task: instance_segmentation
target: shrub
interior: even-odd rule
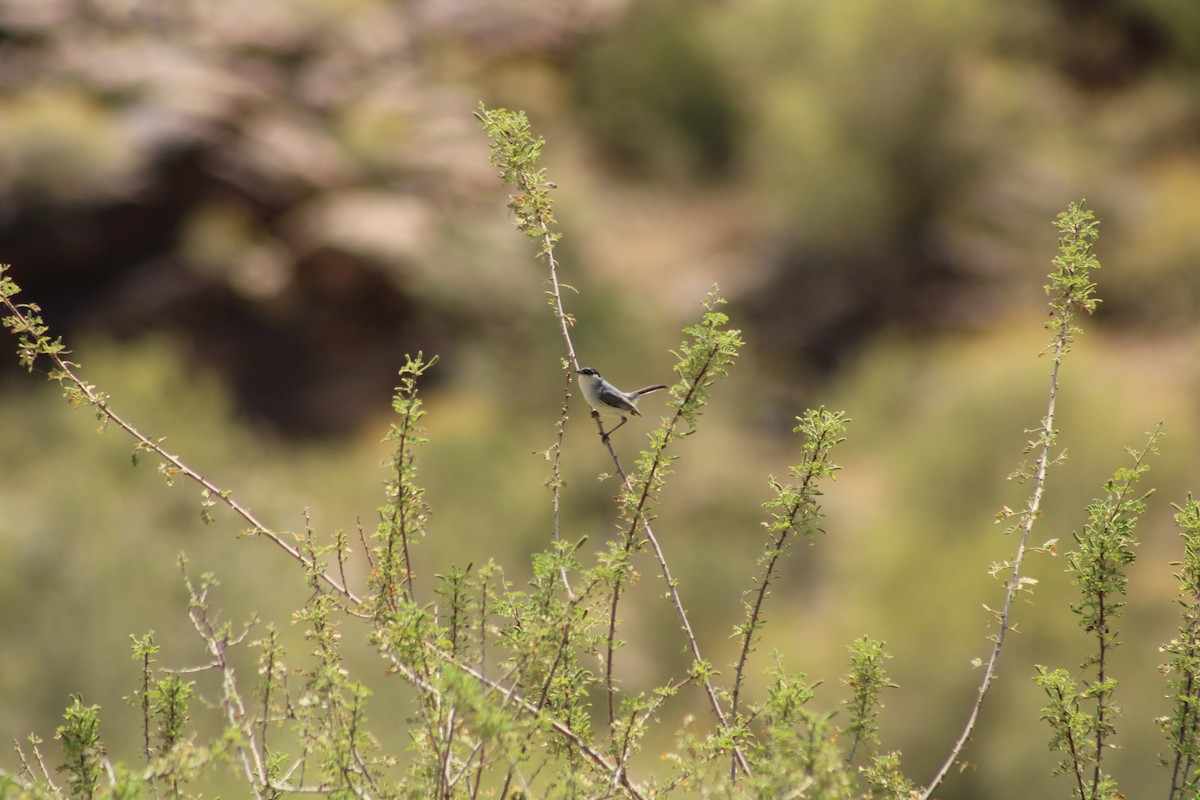
[[[216,768],[230,767],[255,799],[314,792],[341,798],[612,797],[645,798],[691,793],[711,797],[927,798],[939,791],[973,734],[1013,620],[1014,600],[1036,583],[1022,572],[1027,554],[1056,550],[1056,541],[1033,542],[1049,471],[1059,460],[1056,405],[1061,369],[1080,332],[1080,314],[1094,312],[1097,221],[1081,203],[1058,216],[1059,248],[1048,283],[1051,372],[1045,409],[1026,446],[1027,460],[1011,476],[1029,487],[1025,506],[1000,512],[1014,543],[1011,559],[992,568],[1003,584],[976,700],[939,770],[923,784],[905,775],[898,752],[880,748],[877,722],[888,680],[885,643],[863,637],[851,642],[841,702],[821,707],[818,682],[790,671],[778,656],[770,664],[766,700],[748,703],[743,692],[780,566],[794,543],[820,533],[822,488],[840,470],[832,457],[847,430],[846,414],[821,407],[798,414],[799,458],[786,477],[767,478],[775,497],[765,504],[759,575],[745,591],[737,661],[726,675],[706,658],[654,524],[680,439],[698,431],[707,400],[736,361],[741,343],[715,286],[677,348],[670,408],[637,460],[627,467],[616,454],[599,417],[594,420],[620,486],[613,508],[618,533],[597,548],[560,523],[560,510],[572,499],[562,479],[568,400],[578,364],[557,259],[551,185],[539,163],[542,146],[523,114],[481,108],[478,114],[502,181],[515,188],[509,204],[517,229],[533,239],[548,276],[550,306],[563,342],[564,400],[548,462],[553,524],[549,543],[532,558],[530,584],[518,589],[486,553],[473,553],[430,585],[414,569],[430,513],[418,474],[424,412],[419,383],[436,361],[419,353],[402,366],[393,401],[390,474],[376,529],[356,553],[343,533],[321,538],[310,526],[297,538],[275,531],[219,486],[116,412],[108,395],[86,381],[61,341],[51,336],[36,305],[17,302],[17,284],[0,268],[0,297],[24,367],[45,363],[69,400],[134,439],[134,458],[151,457],[168,483],[188,481],[200,487],[202,515],[222,505],[244,526],[243,535],[265,539],[293,560],[310,594],[289,622],[303,629],[311,651],[298,658],[284,651],[277,621],[236,629],[213,608],[217,578],[193,573],[180,559],[189,620],[209,659],[200,666],[216,676],[215,704],[198,707],[196,682],[184,672],[161,668],[153,633],[132,640],[142,676],[133,697],[142,721],[142,764],[131,767],[109,758],[100,739],[100,709],[74,697],[57,732],[63,751],[62,765],[52,770],[36,736],[17,746],[18,768],[0,775],[0,796],[61,798],[195,796],[198,778]],[[1081,596],[1071,608],[1096,644],[1076,674],[1038,666],[1036,680],[1049,697],[1044,716],[1076,797],[1117,797],[1116,781],[1102,766],[1118,718],[1112,700],[1118,685],[1108,666],[1136,542],[1133,532],[1149,495],[1135,492],[1159,433],[1157,427],[1091,506],[1067,560]],[[1188,497],[1177,509],[1186,548],[1179,575],[1183,621],[1179,636],[1164,646],[1174,708],[1161,722],[1172,757],[1169,797],[1195,796],[1199,689],[1200,504]],[[656,570],[690,656],[690,667],[657,686],[622,686],[613,675],[623,647],[628,589],[646,568]],[[369,644],[412,693],[406,719],[410,753],[391,752],[371,734],[372,686],[348,667],[341,645],[346,638]],[[676,747],[657,772],[634,763],[668,700],[684,691],[701,694],[711,719],[674,730]],[[255,652],[256,673],[248,681],[229,656],[238,647]],[[219,715],[221,733],[206,738],[192,717]],[[365,566],[366,581],[348,580],[347,564]]]

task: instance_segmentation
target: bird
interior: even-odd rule
[[[633,392],[623,392],[604,379],[598,371],[588,366],[577,370],[578,382],[585,399],[595,414],[621,417],[621,422],[609,432],[602,432],[602,438],[607,440],[609,436],[627,422],[628,415],[640,416],[636,403],[642,395],[669,388],[663,384],[648,386]]]

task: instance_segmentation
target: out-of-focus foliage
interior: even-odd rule
[[[691,13],[686,2],[633,3],[626,18],[585,53],[579,71],[580,96],[590,133],[618,166],[624,164],[627,173],[640,179],[727,178],[742,138],[742,106],[735,94],[731,76],[720,63],[720,53],[704,39],[706,15]]]
[[[6,260],[20,265],[23,283],[64,323],[92,323],[126,335],[168,326],[193,340],[196,354],[234,379],[240,405],[290,431],[321,433],[348,429],[392,379],[389,356],[417,340],[449,353],[465,333],[502,335],[513,319],[537,304],[528,282],[507,274],[500,254],[515,251],[490,201],[491,175],[469,111],[476,97],[434,66],[438,37],[465,36],[454,16],[435,4],[287,2],[237,3],[13,2],[0,3],[0,28],[5,54],[0,74],[0,228]],[[289,408],[272,408],[265,383],[294,389]],[[518,45],[498,39],[492,44],[501,53]]]
[[[897,5],[868,0],[832,4],[762,1],[729,8],[711,37],[742,87],[751,122],[744,150],[749,177],[773,221],[763,256],[775,263],[753,308],[767,314],[763,332],[820,365],[830,365],[881,326],[958,329],[989,324],[1025,294],[1044,241],[1029,234],[1064,198],[1082,194],[1103,211],[1114,250],[1127,253],[1136,237],[1139,265],[1192,284],[1190,264],[1200,252],[1195,198],[1175,205],[1165,199],[1200,175],[1196,62],[1168,43],[1200,35],[1195,9],[1185,3],[1166,3],[1180,13],[1170,19],[1139,4],[919,2]],[[1110,311],[1159,323],[1188,320],[1198,302],[1194,292],[1165,291],[1168,317],[1145,281],[1132,281]]]
[[[1136,257],[1143,270],[1193,286],[1200,166],[1197,11],[1186,0],[1033,3],[750,0],[739,4],[643,3],[323,2],[177,3],[8,0],[0,9],[7,58],[0,68],[0,233],[31,290],[57,289],[67,277],[91,276],[93,288],[75,302],[111,312],[56,311],[132,332],[167,323],[192,336],[199,355],[236,378],[240,403],[292,430],[330,431],[334,397],[358,419],[364,391],[386,390],[387,373],[373,367],[384,348],[450,351],[472,336],[513,336],[514,323],[532,310],[518,250],[491,213],[493,185],[468,113],[480,96],[528,109],[560,130],[557,170],[577,211],[563,225],[588,232],[576,260],[581,268],[686,276],[697,264],[685,243],[708,237],[701,267],[731,276],[781,367],[828,369],[887,325],[950,330],[990,324],[1023,297],[1046,241],[1030,234],[1069,197],[1086,196],[1109,223],[1108,249]],[[1183,322],[1196,309],[1196,291],[1161,291],[1166,281],[1121,280],[1122,294],[1105,311],[1127,321]],[[262,402],[261,365],[272,353],[239,346],[249,338],[314,353],[310,361],[288,360],[273,380],[309,371],[286,414]],[[649,206],[629,187],[653,187]]]

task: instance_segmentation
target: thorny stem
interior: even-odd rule
[[[613,681],[614,643],[616,635],[617,615],[617,608],[620,595],[621,584],[619,576],[614,585],[609,611],[609,625],[606,646],[605,669],[605,683],[607,698],[608,721],[610,730],[614,728],[616,715],[615,710],[615,689]]]
[[[1181,772],[1185,776],[1191,774],[1192,764],[1192,757],[1189,753],[1185,760],[1183,753],[1183,744],[1187,739],[1189,733],[1193,733],[1200,722],[1197,718],[1197,711],[1193,708],[1189,708],[1185,711],[1176,740],[1176,754],[1174,762],[1169,800],[1173,800],[1181,790],[1180,778]],[[1185,684],[1185,690],[1180,696],[1190,697],[1194,691],[1195,675],[1189,671]]]
[[[1038,516],[1055,436],[1055,408],[1061,364],[1078,329],[1074,324],[1076,308],[1092,314],[1100,301],[1093,296],[1095,285],[1091,280],[1090,271],[1101,266],[1090,250],[1097,234],[1093,215],[1079,203],[1071,203],[1067,211],[1060,214],[1054,225],[1060,231],[1059,252],[1052,262],[1055,269],[1045,290],[1051,295],[1051,320],[1046,327],[1054,333],[1051,346],[1053,362],[1046,411],[1037,438],[1030,443],[1030,449],[1039,449],[1033,474],[1033,488],[1019,525],[1020,536],[1012,561],[1002,610],[997,619],[998,627],[976,697],[964,727],[946,759],[921,795],[921,800],[929,800],[959,758],[975,727],[982,705],[995,677],[998,660],[1008,630],[1015,598],[1022,585],[1021,571],[1032,528]]]
[[[556,439],[550,450],[552,469],[550,484],[552,492],[552,521],[554,540],[559,542],[561,533],[560,513],[561,495],[561,460],[568,409],[571,382],[579,368],[578,360],[570,333],[573,318],[566,312],[562,297],[562,287],[558,275],[559,264],[555,252],[556,237],[551,227],[552,218],[547,204],[534,204],[531,216],[521,223],[522,228],[533,233],[539,242],[548,267],[551,299],[553,309],[567,353],[567,371],[563,405],[556,426]],[[526,196],[542,195],[545,190],[537,176],[529,170],[521,169],[514,182]],[[491,132],[512,142],[513,134],[498,127]],[[559,573],[569,597],[571,589],[566,571],[563,567]],[[485,113],[477,112],[476,116],[486,125],[489,121]],[[603,436],[603,429],[597,417],[597,425]]]
[[[1191,775],[1192,757],[1190,753],[1184,758],[1184,744],[1200,725],[1200,714],[1195,705],[1183,702],[1182,698],[1189,698],[1193,696],[1196,678],[1196,674],[1188,669],[1183,691],[1179,693],[1182,714],[1175,742],[1175,756],[1172,774],[1171,788],[1167,800],[1173,800],[1183,788],[1180,782],[1181,771],[1183,776]],[[1200,617],[1194,617],[1190,624],[1187,638],[1189,655],[1195,655]],[[1200,603],[1200,597],[1195,597],[1191,613],[1195,614],[1195,604]]]
[[[1108,628],[1109,622],[1107,614],[1110,607],[1106,600],[1106,594],[1102,588],[1097,591],[1097,604],[1098,618],[1094,627],[1097,635],[1098,655],[1096,663],[1097,669],[1097,684],[1102,687],[1106,684],[1107,660],[1110,638]],[[1096,796],[1101,775],[1101,763],[1103,758],[1106,726],[1105,720],[1110,706],[1109,699],[1111,692],[1107,690],[1101,690],[1096,693],[1096,718],[1095,761],[1092,782],[1092,796]],[[1132,483],[1127,482],[1117,496],[1111,512],[1104,523],[1104,527],[1108,528],[1116,524],[1124,509],[1126,497],[1132,489]],[[1154,436],[1144,450],[1136,456],[1135,467],[1139,467],[1152,448]]]
[[[1096,759],[1093,772],[1092,787],[1092,796],[1096,796],[1097,789],[1101,773],[1101,762],[1103,757],[1104,735],[1104,729],[1107,706],[1108,691],[1099,691],[1097,694],[1095,747]],[[1098,597],[1100,606],[1099,619],[1100,642],[1097,669],[1098,684],[1103,687],[1106,675],[1106,657],[1108,648],[1105,643],[1103,633],[1104,627],[1107,623],[1105,612],[1104,592],[1100,591]]]
[[[618,764],[618,769],[623,773],[626,768],[626,763],[632,755],[633,733],[638,726],[643,725],[656,714],[665,701],[686,686],[694,681],[694,676],[689,676],[671,685],[667,690],[660,693],[653,702],[643,709],[639,719],[637,713],[631,713],[630,722],[623,740],[620,758]]]
[[[555,654],[555,658],[542,684],[542,688],[534,708],[540,713],[548,701],[554,678],[568,650],[573,622],[572,617],[578,605],[591,595],[592,591],[599,583],[599,578],[594,578],[579,594],[571,598],[568,604],[567,613],[563,616],[566,621]],[[518,676],[513,682],[513,687],[505,701],[514,694],[516,686],[520,684],[524,668],[523,664],[514,668],[510,674]],[[515,773],[516,767],[515,762],[509,768],[500,797],[505,797]],[[522,747],[522,753],[527,752],[527,742]],[[480,673],[485,674],[481,668]]]
[[[1055,435],[1054,420],[1060,367],[1069,343],[1068,325],[1064,325],[1056,337],[1053,349],[1053,359],[1046,413],[1041,426],[1037,431],[1041,446],[1035,464],[1033,489],[1027,506],[1022,515],[1019,540],[1012,563],[1002,610],[998,619],[998,628],[974,702],[963,729],[947,757],[921,795],[921,800],[929,800],[958,760],[965,746],[971,737],[985,698],[995,677],[999,656],[1010,625],[1011,612],[1020,583],[1021,569],[1033,525],[1038,516],[1048,468],[1051,462],[1051,449]],[[1070,311],[1061,311],[1061,315],[1069,315]]]
[[[674,579],[671,574],[664,554],[653,532],[648,524],[644,524],[643,529],[659,563],[665,583],[685,634],[694,662],[699,663],[703,661],[697,638],[690,624]],[[721,728],[727,731],[731,725],[722,708],[711,680],[706,671],[703,677],[703,685],[711,706]],[[733,753],[745,775],[751,774],[749,763],[740,748],[734,746]]]
[[[585,742],[570,726],[539,708],[533,703],[517,693],[514,688],[506,688],[498,682],[488,677],[473,667],[460,661],[451,654],[427,643],[426,648],[447,664],[460,670],[483,685],[504,695],[506,700],[510,700],[571,743],[583,756],[604,774],[614,774],[616,768],[607,758]],[[393,669],[419,688],[428,692],[436,692],[436,688],[401,661],[395,653],[390,651],[385,654]],[[621,784],[634,800],[646,800],[646,796],[623,775]]]
[[[704,660],[695,634],[690,622],[664,552],[645,515],[655,477],[662,464],[663,451],[674,430],[683,419],[683,410],[691,401],[698,387],[702,385],[708,372],[708,365],[717,354],[716,348],[708,354],[706,363],[697,374],[684,397],[678,401],[676,413],[669,422],[660,446],[647,473],[625,537],[626,554],[631,551],[640,525],[653,550],[669,595],[686,638],[694,663],[700,664]],[[606,680],[609,696],[610,725],[614,718],[612,676],[612,660],[616,613],[620,587],[619,582],[614,588],[610,612],[610,635],[608,641],[608,662],[606,666]],[[703,685],[711,707],[721,729],[728,732],[730,725],[707,671],[703,675]],[[741,750],[734,746],[734,757],[746,775],[750,774],[749,764]],[[614,453],[613,458],[627,491],[634,489]],[[606,441],[612,453],[611,444]]]
[[[487,674],[487,625],[489,612],[488,603],[488,578],[486,574],[482,577],[480,591],[480,608],[479,621],[480,641],[479,670],[481,674]],[[476,798],[481,787],[483,772],[485,764],[485,742],[481,739],[474,750],[479,756],[479,761],[476,773],[474,789],[471,794],[472,800]],[[469,758],[466,763],[470,763]]]
[[[1080,798],[1086,798],[1085,787],[1085,779],[1083,773],[1083,766],[1073,729],[1068,725],[1064,727],[1067,733],[1066,738],[1068,750]],[[1066,698],[1063,690],[1059,687],[1056,691],[1059,706],[1063,705]]]
[[[804,506],[804,499],[799,499],[788,511],[789,526],[781,531],[772,548],[772,555],[763,572],[753,608],[747,621],[740,654],[736,667],[731,707],[731,713],[736,720],[740,705],[740,695],[743,682],[744,671],[751,649],[753,638],[768,592],[771,579],[775,572],[776,565],[784,552],[787,540],[795,528],[796,518]],[[810,462],[817,462],[821,457],[823,440],[814,446]],[[801,486],[802,495],[811,485],[815,475],[810,472],[804,476]],[[827,434],[821,434],[823,439]]]
[[[39,746],[40,741],[31,736],[31,748],[42,777],[39,779],[33,770],[19,741],[14,740],[14,748],[22,765],[24,773],[30,778],[30,784],[26,788],[32,789],[36,783],[40,780],[44,780],[51,790],[53,797],[63,797],[64,795],[60,787],[55,784],[48,769]]]
[[[534,211],[529,227],[537,233],[549,268],[550,292],[555,313],[566,348],[569,372],[565,394],[569,400],[571,376],[578,370],[578,361],[570,334],[571,319],[565,310],[562,299],[562,286],[558,279],[558,266],[554,246],[555,240],[545,208],[539,205]],[[654,549],[695,661],[702,660],[697,640],[689,622],[664,555],[648,523],[641,519],[643,509],[648,497],[650,481],[648,480],[626,540],[626,553],[631,549],[639,521]],[[610,611],[610,623],[606,659],[606,682],[610,726],[615,720],[615,692],[612,679],[616,615],[621,586],[619,581],[614,590]],[[567,405],[564,401],[556,442],[552,449],[552,481],[555,539],[559,538],[559,519],[560,463]],[[599,415],[593,412],[598,431],[611,456],[624,485],[630,489],[629,480],[605,432]],[[705,676],[704,685],[715,714],[722,728],[727,729],[728,723],[710,680]],[[532,194],[539,189],[529,171],[521,171],[516,183],[525,193]],[[740,752],[735,750],[745,771],[749,773],[748,764]],[[564,569],[562,579],[569,594],[570,588]],[[661,462],[657,458],[651,476]],[[677,412],[672,428],[680,417]]]
[[[569,371],[565,377],[562,406],[556,427],[556,440],[551,450],[552,474],[550,481],[552,489],[552,528],[555,542],[561,541],[561,461],[571,390],[573,372]],[[565,564],[559,567],[560,578],[569,599],[574,597]],[[568,332],[566,342],[569,353],[572,347]],[[561,307],[561,303],[557,303],[556,308]]]
[[[273,629],[270,633],[270,640],[264,672],[262,706],[262,718],[260,722],[260,741],[265,753],[267,749],[267,737],[269,724],[271,720],[271,692],[275,679],[275,674],[277,667],[276,659],[277,655],[275,641],[275,633]]]
[[[137,448],[152,452],[168,465],[173,473],[182,475],[202,487],[207,497],[218,499],[250,526],[250,533],[265,537],[308,570],[312,565],[296,546],[286,541],[281,534],[271,529],[249,510],[233,499],[231,491],[223,489],[181,460],[181,458],[166,451],[159,442],[145,435],[111,408],[106,400],[97,394],[94,386],[83,381],[71,367],[78,366],[64,359],[58,351],[43,354],[51,359],[59,376],[58,381],[70,384],[108,421],[116,425],[137,441]],[[361,605],[361,599],[342,582],[330,574],[322,572],[319,577],[339,595],[356,606]],[[28,329],[31,321],[9,297],[0,295],[0,300],[18,324]]]
[[[406,516],[409,504],[405,502],[398,495],[397,504],[401,516],[399,523],[403,553],[407,598],[409,602],[415,602],[415,597],[412,564],[410,554],[408,536],[408,526]],[[412,418],[411,409],[404,416],[401,434],[399,438],[399,451],[396,456],[397,473],[404,470],[406,457],[408,458],[407,448]],[[397,474],[397,495],[403,494],[405,490],[405,482],[402,476]],[[391,547],[392,537],[388,537],[389,548]]]
[[[143,718],[143,747],[145,760],[148,766],[152,760],[152,754],[150,736],[150,700],[149,696],[151,677],[151,651],[148,647],[142,654],[142,668],[143,672],[142,691],[140,706]]]
[[[235,746],[246,778],[256,799],[263,800],[263,788],[272,790],[271,782],[259,753],[254,732],[239,694],[233,668],[227,660],[225,649],[228,643],[213,627],[207,613],[206,589],[197,593],[184,567],[184,579],[190,598],[188,613],[197,632],[203,640],[213,659],[213,666],[220,670],[222,677],[223,706],[228,724],[246,740]]]
[[[740,707],[740,696],[743,680],[744,671],[751,649],[754,629],[758,622],[766,599],[770,581],[778,561],[782,555],[791,528],[781,531],[772,548],[772,555],[763,572],[753,608],[750,614],[743,637],[742,645],[735,671],[735,677],[732,695],[731,712],[736,717]],[[793,521],[802,503],[798,501],[789,512]],[[809,483],[806,477],[805,484]]]
[[[850,747],[845,758],[845,763],[849,765],[853,764],[857,749],[863,740],[863,735],[861,730],[856,730]],[[853,711],[856,718],[863,718],[868,712],[870,700],[865,695],[855,707]]]
[[[135,439],[138,448],[156,454],[177,475],[183,475],[223,502],[235,514],[249,524],[251,532],[265,537],[303,566],[318,581],[325,584],[353,606],[344,610],[357,617],[368,619],[369,615],[355,609],[363,606],[363,599],[327,571],[315,571],[315,561],[266,525],[248,509],[232,499],[231,494],[188,465],[180,457],[167,452],[158,442],[144,434],[109,406],[92,385],[82,380],[72,368],[74,364],[66,360],[57,352],[40,353],[50,358],[60,375],[59,380],[73,386],[99,414]],[[421,708],[426,715],[430,714],[427,697],[438,698],[441,694],[429,677],[431,668],[424,655],[430,654],[462,670],[485,686],[504,693],[506,703],[510,701],[537,717],[576,748],[603,773],[611,775],[615,770],[614,765],[586,743],[566,724],[544,713],[541,708],[517,693],[515,685],[507,689],[478,669],[465,665],[426,639],[421,649],[420,672],[400,662],[393,652],[388,655],[395,670],[421,691]],[[249,728],[232,680],[232,668],[225,659],[223,646],[207,621],[202,608],[192,608],[193,623],[204,638],[214,658],[214,664],[223,672],[226,688],[234,693],[227,696],[226,715],[244,733],[248,742],[254,742],[254,731]],[[303,791],[302,787],[272,786],[256,749],[252,745],[249,752],[241,751],[243,768],[258,800],[263,800],[259,786],[290,791]],[[28,329],[30,320],[7,296],[0,296],[0,300],[18,324]],[[644,796],[626,777],[622,776],[621,785],[634,800],[643,800]],[[369,561],[370,554],[360,522],[359,534]],[[572,603],[578,603],[587,593],[572,598]]]

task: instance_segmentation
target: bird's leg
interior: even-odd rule
[[[622,416],[620,423],[605,434],[603,434],[603,438],[606,440],[618,429],[626,423],[629,418]]]
[[[602,418],[598,411],[594,410],[590,410],[590,416],[597,421],[601,438],[603,442],[607,442],[609,434],[604,430]]]

